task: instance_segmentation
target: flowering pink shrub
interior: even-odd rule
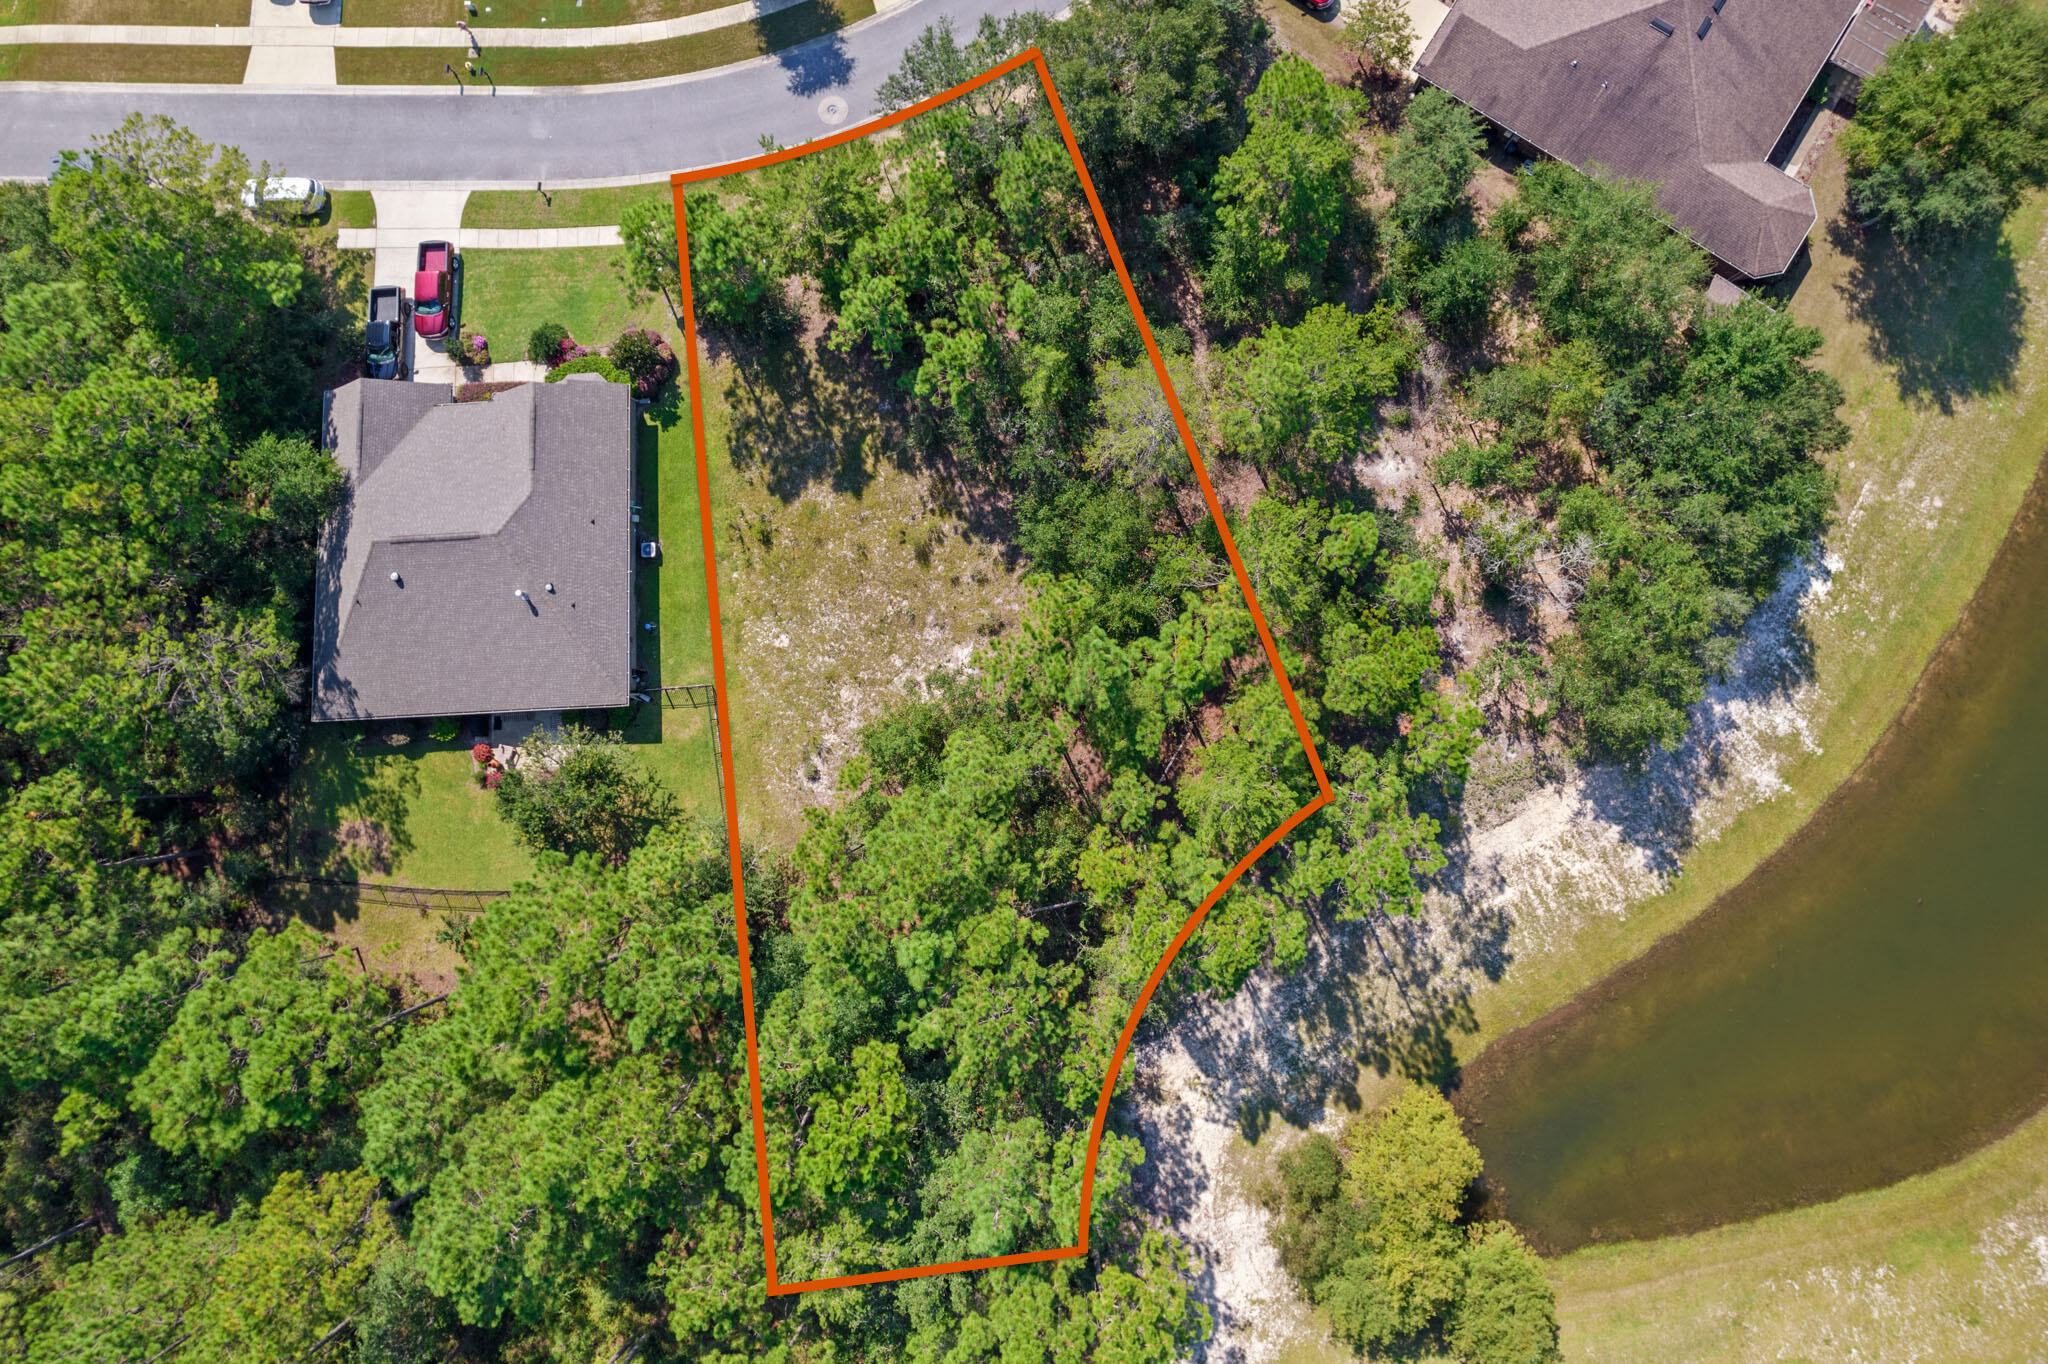
[[[474,761],[481,763],[487,763],[493,755],[491,744],[480,741],[471,748],[471,755]]]

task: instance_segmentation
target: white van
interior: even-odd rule
[[[262,204],[286,206],[301,215],[308,216],[316,214],[326,207],[329,197],[327,189],[315,179],[296,177],[272,177],[262,183],[260,196]],[[258,181],[251,179],[245,183],[242,199],[245,208],[256,210],[259,202]]]

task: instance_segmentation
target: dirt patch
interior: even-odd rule
[[[334,832],[334,841],[345,858],[363,869],[377,875],[388,875],[391,869],[393,846],[392,834],[384,825],[368,819],[357,818],[344,821]]]

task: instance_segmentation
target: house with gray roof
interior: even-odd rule
[[[1855,76],[1873,73],[1891,44],[1921,28],[1930,0],[1457,0],[1418,58],[1415,71],[1533,149],[1582,169],[1656,182],[1658,203],[1690,238],[1740,276],[1762,280],[1789,268],[1817,217],[1811,190],[1771,160],[1810,87],[1832,60]]]
[[[325,395],[322,441],[347,476],[345,500],[322,531],[316,576],[311,701],[314,721],[376,720],[620,707],[629,702],[633,641],[633,524],[634,404],[629,386],[593,379],[528,385],[497,393],[491,401],[455,403],[447,386],[361,378]]]

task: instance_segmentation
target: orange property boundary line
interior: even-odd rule
[[[1173,960],[1219,899],[1280,839],[1335,797],[1203,461],[1041,53],[1034,47],[951,89],[892,113],[795,147],[671,176],[680,263],[680,281],[703,548],[706,566],[719,751],[730,856],[760,1210],[769,1294],[778,1295],[1086,1256],[1098,1153],[1117,1077],[1143,1011]],[[872,135],[1011,74],[1027,64],[1035,69],[1152,364],[1317,783],[1317,794],[1264,838],[1226,873],[1179,929],[1145,983],[1123,1027],[1104,1080],[1090,1131],[1083,1174],[1077,1242],[1069,1247],[790,1283],[778,1277],[742,867],[706,444],[687,233],[684,186],[774,165]]]

